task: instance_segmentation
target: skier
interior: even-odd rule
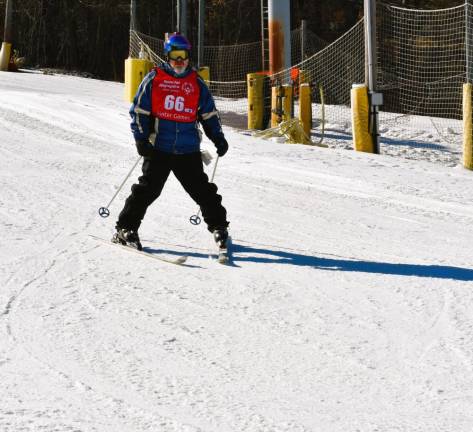
[[[168,61],[154,68],[143,80],[134,98],[130,111],[131,119],[131,128],[135,141],[138,154],[143,156],[142,175],[133,186],[116,223],[116,229],[111,242],[127,245],[142,251],[138,230],[148,207],[160,195],[171,170],[185,190],[200,207],[204,221],[219,247],[225,249],[228,236],[226,210],[221,203],[222,198],[217,192],[217,186],[210,182],[203,169],[200,149],[201,135],[198,124],[202,125],[206,135],[214,144],[220,157],[224,156],[228,149],[228,144],[224,136],[213,98],[205,83],[190,65],[190,55],[191,45],[185,36],[175,32],[164,42],[164,51]]]

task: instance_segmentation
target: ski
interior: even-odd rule
[[[221,264],[228,264],[229,262],[228,248],[219,248],[218,253],[217,261]]]
[[[229,236],[226,241],[224,246],[222,247],[217,243],[218,250],[217,251],[217,262],[220,264],[226,265],[230,263],[230,259],[231,257],[230,253],[231,241],[231,237]]]
[[[102,238],[92,235],[88,235],[92,238],[102,243],[129,251],[154,259],[171,264],[179,265],[183,265],[186,261],[188,257],[186,255],[180,256],[176,258],[169,258],[157,255],[156,253],[146,251],[146,247],[143,251],[124,245],[118,243],[114,243],[110,240],[106,240]]]
[[[213,231],[213,238],[218,249],[216,253],[218,263],[223,264],[228,264],[229,260],[229,256],[228,249],[232,238],[228,235],[228,231],[225,229],[218,229]]]

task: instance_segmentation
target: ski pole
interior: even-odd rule
[[[141,159],[142,158],[140,155],[139,157],[128,174],[119,187],[108,204],[108,205],[104,207],[100,207],[98,211],[99,215],[104,218],[108,217],[110,214],[109,207],[124,185],[134,170]]]
[[[194,215],[192,215],[189,219],[190,223],[194,225],[199,225],[201,222],[200,214],[201,212],[201,208],[199,208],[198,213]],[[217,166],[217,164],[219,160],[219,156],[217,156],[214,166],[210,181],[211,184],[213,182]]]

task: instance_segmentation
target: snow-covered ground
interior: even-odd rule
[[[327,149],[266,141],[225,128],[231,150],[220,162],[215,176],[229,214],[234,253],[233,266],[221,266],[208,258],[212,238],[203,226],[190,226],[188,219],[198,209],[172,177],[159,200],[150,208],[140,231],[145,244],[173,256],[188,253],[187,266],[173,266],[94,241],[88,234],[109,238],[129,188],[140,172],[136,170],[110,207],[111,218],[100,219],[96,209],[107,204],[137,158],[129,129],[128,104],[123,99],[123,84],[66,76],[0,73],[0,431],[162,432],[472,432],[473,424],[473,173],[460,167],[384,155],[372,155],[336,148]],[[398,124],[396,133],[400,140],[417,132]]]

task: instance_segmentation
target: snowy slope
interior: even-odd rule
[[[121,84],[64,76],[0,73],[0,341],[0,431],[139,432],[144,431],[227,432],[473,431],[473,174],[459,167],[447,167],[429,162],[264,141],[226,128],[231,150],[219,163],[216,180],[228,210],[234,246],[234,266],[220,266],[208,258],[212,238],[202,225],[194,228],[187,219],[198,210],[172,177],[160,198],[149,210],[140,232],[145,243],[170,255],[189,254],[187,268],[154,261],[92,240],[89,234],[110,238],[118,212],[139,172],[138,168],[110,207],[112,217],[101,220],[96,209],[107,204],[137,158],[128,125],[128,108]]]

